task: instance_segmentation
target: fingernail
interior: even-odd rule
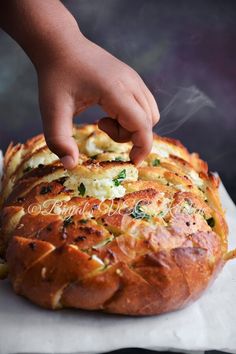
[[[68,169],[72,169],[74,166],[75,165],[74,160],[71,156],[67,155],[68,156],[65,156],[60,159],[64,167],[64,168]]]

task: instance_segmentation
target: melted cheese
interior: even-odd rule
[[[191,179],[194,184],[198,187],[202,187],[204,183],[203,182],[201,178],[199,177],[198,173],[193,170],[191,170],[188,175]]]
[[[101,200],[108,199],[112,199],[122,197],[125,195],[126,189],[121,185],[117,186],[116,187],[112,179],[107,178],[99,179],[94,179],[96,180],[91,179],[81,178],[79,182],[79,183],[83,183],[85,187],[85,196],[90,196],[95,197]]]
[[[91,139],[91,138],[87,140],[85,145],[85,149],[88,155],[90,156],[94,156],[103,152],[103,150],[97,147],[95,143],[94,139]]]

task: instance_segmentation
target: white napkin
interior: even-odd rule
[[[98,353],[123,348],[135,347],[156,350],[168,350],[190,352],[195,351],[220,350],[236,354],[236,275],[235,271],[236,261],[231,261],[225,267],[211,288],[195,303],[183,310],[159,316],[136,318],[75,310],[48,311],[35,306],[28,301],[14,294],[8,281],[0,281],[0,354],[27,353],[31,354],[48,353],[67,354],[72,353],[83,354]],[[236,208],[222,184],[220,190],[223,205],[226,209],[227,220],[230,228],[230,248],[236,247]]]

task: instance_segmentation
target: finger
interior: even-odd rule
[[[142,130],[138,130],[138,131],[132,134],[132,138],[133,146],[130,153],[130,159],[135,163],[133,164],[139,165],[151,151],[153,139],[153,135],[152,130],[145,130],[147,131]]]
[[[134,96],[127,94],[122,94],[116,91],[111,97],[107,97],[108,104],[103,103],[103,107],[111,117],[116,119],[122,127],[127,131],[131,133],[131,140],[134,146],[131,151],[130,156],[131,160],[136,164],[140,163],[150,151],[152,146],[152,125],[149,120],[146,113],[138,103],[134,97]]]
[[[143,91],[146,98],[149,104],[151,111],[153,126],[157,124],[160,119],[160,113],[155,99],[153,95],[147,87],[143,81]]]
[[[50,103],[50,105],[45,102],[41,105],[41,110],[43,122],[43,125],[46,142],[50,150],[56,154],[61,160],[65,168],[71,169],[77,165],[78,161],[79,151],[76,143],[72,136],[73,126],[73,113],[72,106],[65,102],[61,101],[60,103]]]
[[[148,119],[149,119],[151,125],[153,125],[152,115],[152,111],[149,103],[144,92],[141,88],[138,88],[134,94],[134,97],[139,105],[140,105],[146,114]]]
[[[131,133],[129,132],[120,125],[119,122],[111,118],[107,117],[99,120],[98,125],[98,127],[111,137],[114,141],[122,143],[127,142],[131,140]]]

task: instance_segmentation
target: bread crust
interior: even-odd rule
[[[218,192],[219,178],[208,172],[207,164],[196,154],[190,154],[179,141],[154,135],[154,142],[152,151],[138,169],[128,159],[131,143],[119,144],[114,142],[94,124],[74,126],[74,136],[81,153],[78,166],[72,171],[65,170],[56,156],[49,151],[42,135],[30,139],[24,144],[10,145],[5,153],[2,198],[0,251],[8,266],[10,279],[15,292],[43,307],[53,309],[68,307],[130,315],[152,315],[180,309],[198,298],[215,278],[227,260],[227,238],[228,230]]]

